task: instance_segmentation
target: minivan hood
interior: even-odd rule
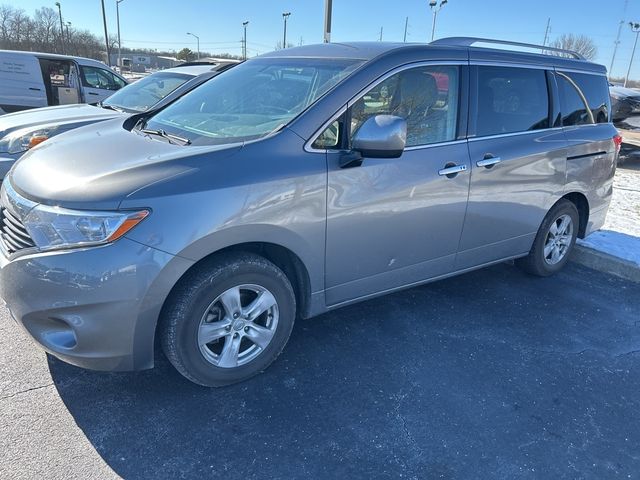
[[[202,154],[224,149],[230,154],[236,151],[240,146],[197,147],[173,145],[165,141],[127,130],[123,126],[123,120],[119,118],[82,127],[55,137],[37,146],[22,156],[9,173],[8,178],[15,190],[22,195],[38,203],[76,209],[117,209],[122,200],[129,194],[146,186],[197,169],[200,161],[211,161],[210,157],[202,158]]]
[[[59,124],[73,122],[81,123],[87,121],[102,120],[122,116],[122,113],[112,110],[86,104],[79,104],[75,105],[70,105],[40,108],[28,110],[0,116],[0,138],[16,130],[31,127],[37,127],[41,125],[46,125]]]

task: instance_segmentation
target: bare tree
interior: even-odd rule
[[[10,33],[11,25],[15,10],[12,6],[8,5],[0,5],[0,42],[4,45],[9,43],[11,38]]]
[[[118,46],[118,38],[116,34],[110,34],[109,37],[109,47],[112,53],[113,52],[117,52]]]
[[[282,41],[278,41],[275,46],[274,50],[279,50],[283,49],[283,45]],[[286,48],[291,48],[295,46],[293,43],[287,42],[287,44]]]
[[[61,44],[59,19],[58,12],[51,8],[45,7],[35,10],[33,16],[29,16],[23,9],[0,3],[0,49],[40,51],[47,53],[60,53]],[[102,61],[106,60],[105,46],[103,38],[95,35],[88,30],[77,29],[70,26],[63,33],[66,54],[97,59]],[[132,49],[122,46],[123,53],[136,53],[142,55],[155,55],[176,56],[176,51],[155,51],[151,49]],[[117,35],[110,35],[109,40],[111,49],[115,51],[117,47]],[[217,53],[212,56],[227,58],[240,58],[239,56],[226,53]],[[202,51],[201,55],[205,57],[213,55],[209,52]]]
[[[21,9],[14,10],[10,28],[12,42],[15,47],[22,48],[31,42],[33,25],[28,15]]]
[[[35,11],[34,20],[34,41],[36,49],[43,52],[56,52],[59,44],[59,19],[58,14],[51,8],[47,7],[43,7]]]
[[[597,55],[597,48],[594,42],[591,38],[584,35],[563,34],[552,42],[549,46],[556,48],[560,48],[574,51],[580,54],[588,60],[594,60]],[[566,56],[567,55],[557,52],[550,52],[550,53],[562,56]]]

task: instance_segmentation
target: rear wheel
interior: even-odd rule
[[[567,262],[576,240],[579,223],[578,211],[573,203],[565,199],[561,199],[552,208],[545,217],[536,236],[530,252],[526,257],[516,260],[517,265],[529,273],[539,276],[549,276],[561,270]]]
[[[296,304],[292,287],[284,273],[272,263],[261,257],[251,254],[240,254],[222,258],[202,265],[185,277],[176,288],[163,312],[160,327],[161,342],[166,356],[179,372],[193,382],[206,386],[222,386],[245,380],[267,368],[282,351],[291,333],[295,318]]]

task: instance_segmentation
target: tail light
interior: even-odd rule
[[[618,154],[620,152],[623,139],[623,138],[620,134],[616,134],[613,138],[614,143],[616,150],[616,154]]]

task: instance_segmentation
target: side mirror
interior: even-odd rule
[[[397,158],[401,156],[405,148],[407,132],[407,125],[405,120],[400,117],[391,115],[376,115],[367,119],[361,126],[355,134],[352,141],[352,150],[359,152],[363,157],[380,158]]]

